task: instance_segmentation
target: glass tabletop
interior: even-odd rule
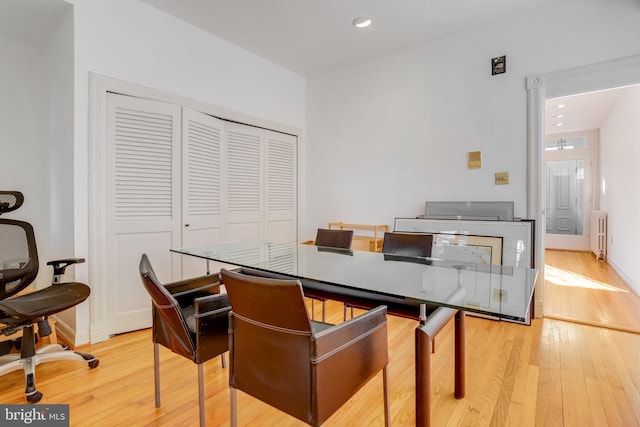
[[[197,247],[172,249],[172,252],[288,276],[295,278],[401,298],[415,302],[444,306],[517,321],[525,321],[530,310],[537,274],[535,269],[516,267],[510,267],[428,258],[413,258],[392,256],[375,252],[340,250],[304,244],[271,242],[258,240],[218,243]]]

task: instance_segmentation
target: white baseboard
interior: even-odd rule
[[[56,335],[61,338],[65,342],[70,344],[73,346],[77,345],[76,342],[76,335],[75,330],[71,328],[63,321],[57,316],[53,316],[55,320]]]
[[[616,260],[609,257],[607,257],[607,261],[612,267],[619,276],[624,280],[627,285],[636,295],[640,296],[640,289],[636,286],[640,285],[640,284],[634,284],[630,277],[625,273],[615,261]]]
[[[544,316],[544,306],[543,301],[536,301],[535,304],[534,308],[535,312],[535,318],[543,318]]]
[[[80,333],[72,328],[58,317],[54,315],[56,322],[56,333],[66,342],[74,346],[79,346],[87,344],[93,344],[110,339],[109,330],[106,326],[100,326],[92,327],[91,330],[84,333]]]

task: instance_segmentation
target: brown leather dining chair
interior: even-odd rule
[[[391,259],[409,261],[416,258],[426,258],[431,256],[433,240],[433,235],[426,233],[412,233],[390,232],[385,232],[383,241],[382,252],[386,259]],[[347,320],[347,309],[350,309],[351,316],[353,317],[353,309],[356,308],[368,309],[372,307],[367,304],[361,305],[350,303],[344,305],[344,319]],[[421,313],[416,313],[416,316],[426,316],[426,307],[423,303],[419,308]]]
[[[323,248],[327,248],[343,250],[350,250],[352,245],[353,237],[353,230],[333,229],[326,229],[318,228],[314,245]],[[324,322],[326,318],[326,298],[318,296],[307,296],[311,299],[312,315],[312,319],[315,319],[315,310],[314,301],[317,300],[321,301],[322,305],[322,321]]]
[[[353,230],[331,229],[322,229],[318,229],[315,241],[315,245],[317,246],[340,249],[351,249],[353,238]]]
[[[176,353],[198,364],[199,413],[201,426],[205,426],[204,387],[204,363],[218,355],[222,355],[222,366],[225,367],[224,353],[228,351],[228,314],[231,309],[227,295],[219,293],[219,274],[207,275],[165,284],[159,282],[146,254],[143,254],[139,266],[139,270],[142,281],[152,300],[152,316],[154,351],[155,406],[160,408],[159,357],[159,344]]]
[[[305,303],[301,283],[297,280],[283,280],[254,276],[249,269],[236,272],[221,269],[221,279],[227,290],[232,306],[229,323],[231,426],[237,426],[237,390],[242,391],[310,425],[317,426],[324,422],[374,376],[381,370],[383,374],[385,426],[389,426],[389,412],[387,367],[388,361],[386,307],[381,306],[353,319],[335,326],[310,320]]]

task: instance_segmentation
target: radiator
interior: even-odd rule
[[[591,225],[590,229],[591,233],[590,238],[590,245],[591,251],[595,256],[598,261],[606,261],[607,235],[607,214],[603,211],[595,210],[591,212]]]

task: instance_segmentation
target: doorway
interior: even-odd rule
[[[559,319],[640,333],[640,318],[635,314],[640,300],[634,290],[628,286],[611,265],[602,265],[596,256],[590,253],[590,238],[593,233],[590,226],[591,211],[603,208],[600,197],[604,197],[601,186],[601,159],[607,156],[611,141],[604,129],[625,126],[618,121],[609,121],[609,115],[616,107],[629,87],[625,86],[602,91],[581,93],[563,97],[550,98],[545,101],[545,139],[544,143],[545,173],[545,210],[544,317]],[[601,138],[600,127],[604,131]]]
[[[536,267],[538,271],[538,284],[535,295],[536,318],[544,316],[545,294],[544,286],[545,280],[545,200],[546,180],[545,135],[545,99],[555,98],[613,88],[640,84],[640,54],[616,59],[549,73],[528,75],[526,79],[527,103],[527,162],[528,166],[527,215],[539,224],[535,232],[536,247],[535,251]],[[595,204],[598,205],[598,195],[606,189],[605,182],[598,181]],[[622,215],[630,210],[624,205]],[[599,174],[598,165],[596,164],[595,176]],[[629,244],[623,241],[622,247]],[[609,230],[613,222],[609,221]],[[622,236],[623,240],[628,236]]]

